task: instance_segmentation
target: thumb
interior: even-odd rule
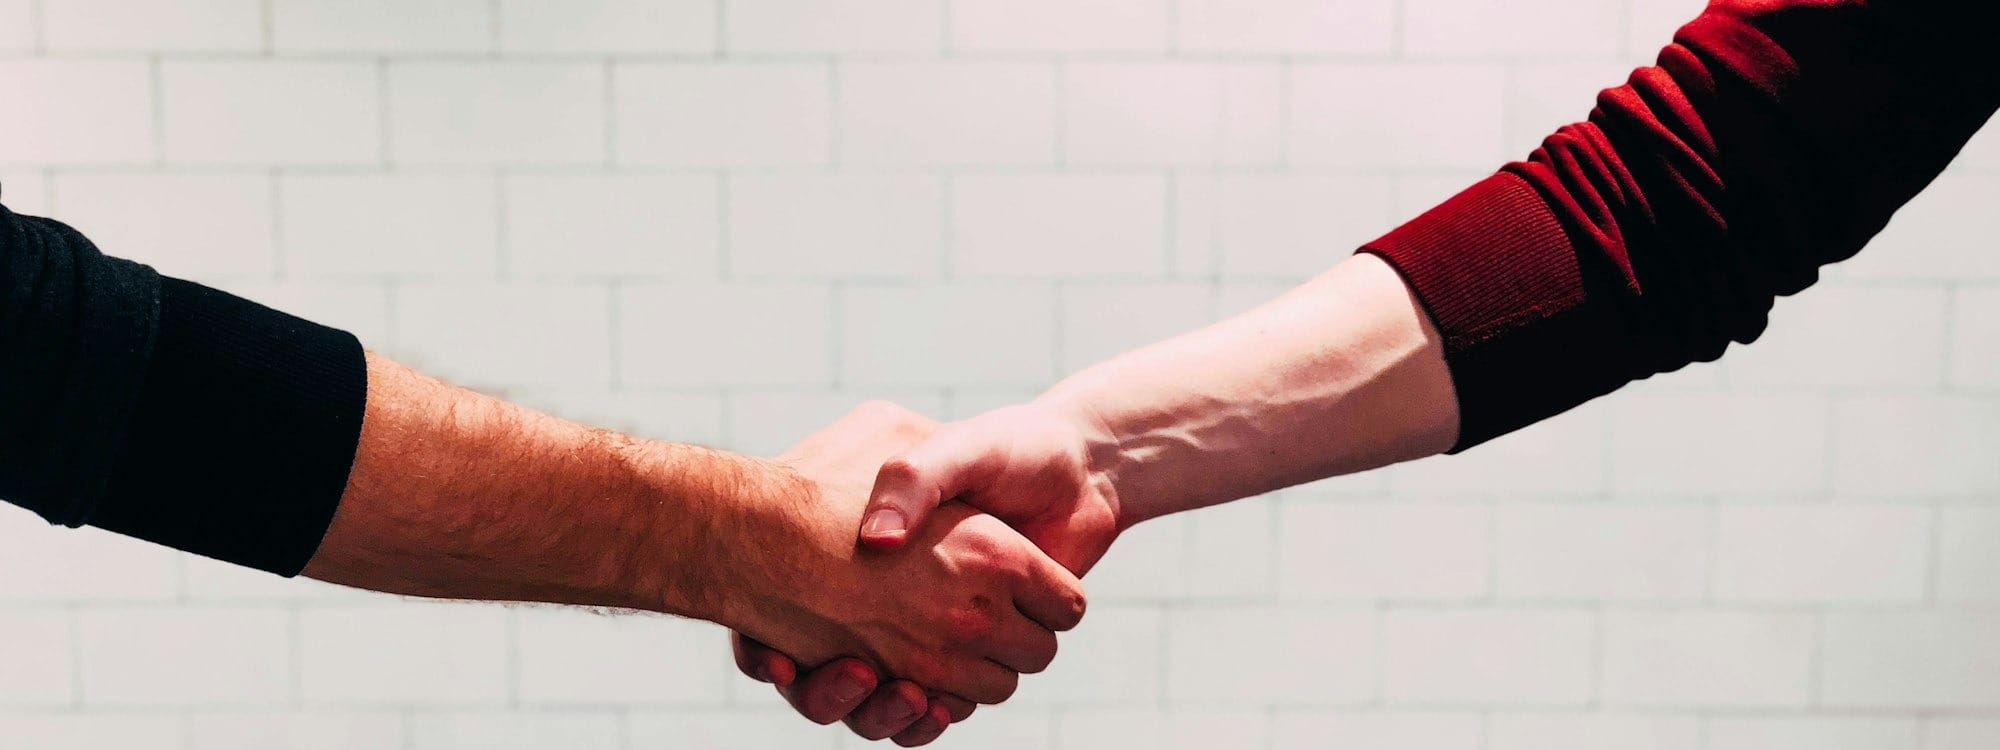
[[[981,430],[960,422],[940,429],[925,441],[884,463],[879,471],[860,529],[862,544],[881,549],[899,548],[907,539],[910,529],[917,528],[933,509],[945,501],[981,489],[1000,473],[1007,458],[995,442],[983,438]]]

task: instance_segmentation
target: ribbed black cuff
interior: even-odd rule
[[[287,576],[297,575],[317,550],[343,494],[359,441],[366,394],[366,366],[360,342],[346,332],[315,324],[214,289],[162,277],[158,332],[139,401],[90,524],[186,551]]]

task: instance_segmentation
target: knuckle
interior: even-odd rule
[[[993,688],[988,702],[996,704],[1004,702],[1012,697],[1018,690],[1020,679],[1018,673],[1008,672],[1006,676],[997,681]]]
[[[878,481],[895,484],[913,484],[921,480],[923,476],[923,471],[916,463],[906,456],[899,456],[884,462],[878,472]]]
[[[990,607],[982,606],[981,597],[977,597],[969,606],[957,607],[947,613],[947,632],[953,643],[966,644],[980,642],[991,636],[997,627],[994,616],[990,612]]]

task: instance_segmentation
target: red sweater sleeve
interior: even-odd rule
[[[1396,266],[1442,332],[1461,412],[1460,450],[1544,419],[1637,379],[1718,358],[1731,341],[1750,343],[1762,333],[1775,296],[1796,293],[1816,281],[1819,266],[1851,257],[1943,169],[2000,105],[2000,12],[1987,0],[1715,0],[1649,66],[1600,96],[1587,121],[1560,128],[1531,155],[1363,248]]]

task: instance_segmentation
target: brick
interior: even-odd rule
[[[842,378],[856,384],[917,386],[970,385],[1047,385],[1054,377],[1052,290],[1044,285],[947,284],[922,287],[849,287],[841,295]]]
[[[304,62],[165,62],[160,65],[164,159],[175,164],[265,165],[363,165],[377,163],[381,157],[381,117],[376,66],[366,63]]]
[[[1070,163],[1108,165],[1155,165],[1275,164],[1283,158],[1283,68],[1278,65],[1134,62],[1075,63],[1064,68],[1064,152]]]
[[[92,528],[74,530],[51,526],[29,512],[9,506],[0,506],[0,602],[53,602],[92,601],[153,602],[173,599],[177,585],[173,551]]]
[[[410,720],[410,747],[415,750],[530,750],[557,746],[582,750],[616,750],[621,747],[620,717],[609,713],[567,714],[504,714],[490,713],[472,714],[459,713],[440,715],[418,715]]]
[[[835,0],[815,0],[792,2],[785,0],[724,0],[727,32],[726,46],[730,52],[765,53],[899,53],[936,51],[940,48],[943,22],[943,0],[878,0],[866,3],[852,3]]]
[[[1660,49],[1670,43],[1675,31],[1701,13],[1706,3],[1702,0],[1632,0],[1625,48],[1635,59],[1653,60]]]
[[[616,158],[618,162],[637,165],[714,166],[814,165],[827,163],[831,148],[831,112],[830,75],[825,65],[802,63],[737,63],[725,64],[620,64],[614,76]]]
[[[1945,507],[1939,511],[1936,597],[1948,601],[2000,602],[2000,510],[1980,507]]]
[[[925,278],[937,277],[941,269],[945,197],[941,179],[925,175],[738,175],[730,178],[728,203],[731,274],[743,276],[775,276]]]
[[[236,175],[126,175],[79,174],[59,176],[54,180],[58,213],[108,254],[152,265],[164,273],[186,278],[252,278],[272,276],[278,260],[273,246],[272,183],[268,177]]]
[[[1950,382],[1958,387],[2000,388],[2000,288],[1960,288],[1953,301],[1954,316],[1950,325],[1952,336],[1951,350],[1948,356],[1950,363]]]
[[[0,0],[0,52],[31,52],[36,47],[38,35],[34,0]]]
[[[68,705],[72,702],[76,689],[74,673],[75,646],[69,614],[61,610],[24,610],[0,612],[0,663],[5,665],[5,679],[0,681],[0,707],[51,707]]]
[[[1607,747],[1625,750],[1700,750],[1701,726],[1697,719],[1690,717],[1602,714],[1563,715],[1553,714],[1493,714],[1487,724],[1487,750],[1602,750]]]
[[[592,285],[550,284],[483,284],[443,283],[406,286],[397,292],[397,350],[410,359],[410,364],[450,380],[477,386],[566,385],[609,385],[612,373],[610,299],[606,289]]]
[[[778,456],[809,436],[813,435],[868,401],[885,400],[932,418],[942,415],[943,400],[938,393],[912,389],[843,389],[831,391],[814,390],[802,393],[733,393],[727,398],[730,440],[727,445],[730,450],[761,456]]]
[[[52,51],[242,52],[262,50],[262,13],[257,0],[166,0],[143,3],[120,2],[116,0],[61,0],[42,4],[42,25],[47,48]]]
[[[1884,506],[1771,505],[1725,505],[1717,511],[1714,566],[1715,594],[1718,599],[1763,602],[1913,602],[1925,597],[1932,533],[1931,511],[1923,508]]]
[[[1088,3],[1071,3],[1060,0],[957,0],[951,5],[950,32],[951,47],[956,50],[985,52],[1164,52],[1170,35],[1168,3],[1164,0],[1099,0]]]
[[[1120,709],[1067,711],[1059,715],[1057,733],[1061,747],[1080,748],[1141,747],[1162,750],[1201,750],[1223,747],[1266,747],[1270,741],[1270,717],[1261,710],[1198,710]]]
[[[185,601],[207,603],[223,602],[237,605],[270,602],[286,602],[363,601],[371,599],[386,599],[387,595],[322,582],[303,577],[285,578],[270,573],[221,562],[190,554],[180,555],[182,571],[182,593]]]
[[[1202,242],[1213,247],[1216,271],[1227,277],[1278,277],[1298,281],[1323,272],[1347,257],[1355,247],[1389,229],[1392,190],[1380,178],[1273,175],[1232,175],[1217,179],[1186,177],[1176,181],[1177,243]],[[1189,214],[1209,213],[1207,226],[1188,226]],[[1188,269],[1185,260],[1178,267]]]
[[[1990,237],[2000,236],[2000,214],[1985,209],[2000,204],[2000,175],[1948,174],[1940,177],[1896,213],[1892,221],[1855,259],[1835,266],[1833,272],[1845,278],[1938,280],[1949,281],[2000,279],[2000,254],[1992,253]]]
[[[1599,691],[1603,704],[1616,706],[1761,708],[1802,707],[1810,701],[1814,627],[1811,615],[1690,612],[1612,612],[1604,615],[1603,650]]]
[[[106,747],[123,750],[183,750],[184,718],[177,716],[116,715],[11,715],[0,717],[0,736],[7,737],[10,745],[37,750],[101,750]]]
[[[841,161],[861,165],[1045,165],[1053,162],[1056,146],[1056,117],[1055,70],[1048,64],[1004,62],[939,62],[935,63],[855,63],[841,66],[838,126],[841,133]]]
[[[1345,503],[1289,499],[1281,505],[1279,527],[1279,591],[1284,597],[1299,599],[1347,598],[1448,599],[1478,597],[1486,592],[1491,559],[1490,508],[1482,504],[1430,504]]]
[[[1618,4],[1582,0],[1412,0],[1404,11],[1403,52],[1414,57],[1507,57],[1602,56],[1617,53],[1624,14]]]
[[[483,164],[536,165],[601,163],[605,161],[606,74],[603,65],[482,62],[396,63],[388,67],[390,158],[397,164]]]
[[[405,724],[400,716],[390,713],[315,713],[283,713],[193,714],[185,718],[187,729],[187,750],[257,750],[282,747],[292,750],[342,750],[367,747],[374,748],[401,747]]]
[[[576,387],[558,387],[553,389],[509,392],[510,400],[577,422],[643,438],[718,447],[725,441],[722,397],[717,394],[686,394]]]
[[[314,608],[301,613],[298,640],[303,698],[307,704],[380,705],[415,703],[430,705],[499,704],[508,695],[506,611],[490,605],[401,603],[389,605]]]
[[[726,632],[708,623],[635,614],[604,614],[572,609],[527,609],[516,611],[516,696],[527,705],[711,704],[720,702],[724,682],[734,671],[728,653]]]
[[[1388,0],[1276,0],[1250,9],[1229,0],[1187,0],[1178,6],[1177,42],[1183,51],[1270,54],[1325,53],[1355,54],[1384,53],[1393,49],[1396,5]]]
[[[301,175],[280,179],[281,238],[288,273],[308,278],[421,277],[471,279],[491,276],[495,265],[497,212],[495,189],[489,178],[451,176]]]
[[[271,0],[272,31],[275,48],[281,52],[410,53],[460,53],[488,51],[492,46],[490,4],[484,0],[442,0],[417,4],[385,0]]]
[[[1990,123],[1971,138],[1947,171],[1954,173],[1989,173],[2000,170],[2000,127]]]
[[[826,318],[834,306],[825,287],[794,284],[650,284],[622,286],[616,297],[619,314],[618,373],[622,383],[653,386],[730,386],[827,384],[833,380],[832,323]]]
[[[802,719],[788,707],[754,710],[713,711],[658,713],[635,713],[628,716],[626,724],[626,740],[629,747],[687,747],[708,750],[764,750],[768,748],[798,748],[802,750],[834,750],[843,728],[818,727]]]
[[[1185,553],[1188,578],[1184,595],[1193,598],[1230,599],[1257,599],[1267,597],[1276,589],[1276,541],[1280,520],[1280,501],[1266,495],[1214,507],[1187,516],[1188,536]]]
[[[1617,492],[1717,492],[1806,493],[1825,487],[1827,408],[1822,397],[1781,395],[1729,396],[1627,394],[1613,403],[1612,454],[1612,489]]]
[[[1938,717],[1926,722],[1922,747],[1926,750],[1983,750],[2000,744],[2000,720],[1976,718],[1960,718]]]
[[[1624,84],[1632,72],[1632,64],[1623,60],[1593,60],[1589,61],[1523,64],[1514,68],[1507,97],[1507,154],[1522,159],[1562,126],[1585,121],[1600,91]],[[1609,10],[1615,10],[1615,6],[1599,4]],[[1604,39],[1616,39],[1615,34]]]
[[[1506,503],[1498,506],[1495,539],[1496,595],[1516,599],[1647,601],[1683,601],[1700,599],[1704,595],[1708,565],[1710,509],[1697,505],[1637,505],[1620,502],[1615,504],[1549,503]]]
[[[1391,713],[1346,713],[1324,714],[1285,711],[1277,714],[1274,720],[1274,746],[1278,750],[1307,750],[1325,748],[1421,748],[1428,750],[1477,750],[1481,748],[1482,724],[1477,714]]]
[[[2000,705],[2000,646],[1990,636],[2000,624],[2000,615],[1984,612],[1830,612],[1823,615],[1818,697],[1829,708],[1876,708],[1926,710],[1987,709]]]
[[[987,721],[966,723],[955,733],[950,732],[934,746],[942,750],[1050,750],[1054,735],[1054,717],[1048,712],[1039,710],[1005,709],[994,710],[989,708],[990,714],[984,714]],[[840,750],[866,750],[881,746],[844,731],[837,733]]]
[[[558,4],[539,0],[500,0],[500,48],[506,52],[598,54],[649,54],[660,53],[707,54],[717,49],[716,28],[717,3],[712,0],[572,0]]]
[[[1106,605],[1101,598],[1094,601],[1081,626],[1060,636],[1059,656],[1047,672],[1025,678],[1017,695],[1009,701],[1029,706],[1157,706],[1166,662],[1174,657],[1161,651],[1165,630],[1165,612],[1154,606]]]
[[[46,215],[49,211],[49,187],[53,182],[44,171],[5,171],[0,173],[0,198],[4,198],[7,207],[17,213],[29,215]]]
[[[1090,572],[1090,592],[1096,601],[1147,602],[1169,601],[1180,598],[1185,590],[1185,570],[1188,564],[1187,533],[1188,516],[1177,516],[1157,519],[1122,533],[1118,542]]]
[[[1267,704],[1359,704],[1374,698],[1376,616],[1365,610],[1302,606],[1235,606],[1175,609],[1169,617],[1166,694],[1170,705],[1188,703],[1219,706],[1253,706]],[[1274,654],[1285,654],[1286,669],[1268,672],[1243,668],[1270,658]]]
[[[981,175],[956,177],[951,186],[951,251],[953,272],[968,276],[1057,276],[1160,275],[1165,272],[1165,183],[1160,177],[1140,175]]]
[[[1313,64],[1292,68],[1291,158],[1294,163],[1352,168],[1493,168],[1503,160],[1504,74],[1498,66],[1484,65]],[[1397,101],[1400,106],[1378,106],[1382,101]],[[1426,92],[1421,98],[1407,96],[1412,91]]]
[[[2000,462],[1992,459],[2000,453],[2000,399],[1970,397],[1884,397],[1843,398],[1835,406],[1834,484],[1838,493],[1860,495],[1952,495],[1985,494],[2000,489]]]
[[[1706,727],[1707,750],[1766,750],[1770,748],[1814,748],[1818,750],[1919,750],[1920,726],[1917,720],[1906,718],[1842,717],[1719,717],[1708,720]]]
[[[1452,704],[1580,706],[1591,699],[1596,628],[1595,615],[1585,610],[1479,610],[1457,611],[1404,610],[1387,612],[1382,620],[1383,698],[1389,704]]]
[[[947,419],[964,419],[1010,405],[1032,401],[1042,390],[1029,386],[975,386],[971,387],[955,387],[947,389],[945,395],[945,408],[941,415]]]
[[[382,285],[300,282],[257,282],[253,283],[226,283],[222,287],[227,291],[302,318],[348,331],[356,336],[365,346],[382,347],[390,344],[389,298],[387,290]]]
[[[719,274],[720,213],[716,180],[705,176],[513,175],[504,179],[504,252],[507,270],[512,276],[528,278],[601,278],[622,279],[665,277],[684,282],[715,280]]]
[[[1864,387],[1933,385],[1941,380],[1946,347],[1946,294],[1942,288],[1859,288],[1834,284],[1821,284],[1796,297],[1779,300],[1766,333],[1755,344],[1730,354],[1727,366],[1731,383],[1753,386]]]
[[[1390,468],[1391,484],[1396,492],[1489,494],[1500,493],[1587,494],[1604,490],[1609,459],[1609,407],[1590,405],[1561,414],[1460,454],[1434,457]]]
[[[155,157],[153,118],[154,96],[148,65],[137,62],[57,61],[36,60],[0,62],[0,131],[8,135],[0,141],[0,163],[71,164],[126,164],[151,162]]]
[[[294,679],[290,664],[292,615],[281,609],[224,608],[210,609],[132,608],[92,609],[76,614],[82,701],[90,706],[252,706],[281,704],[289,698]]]

